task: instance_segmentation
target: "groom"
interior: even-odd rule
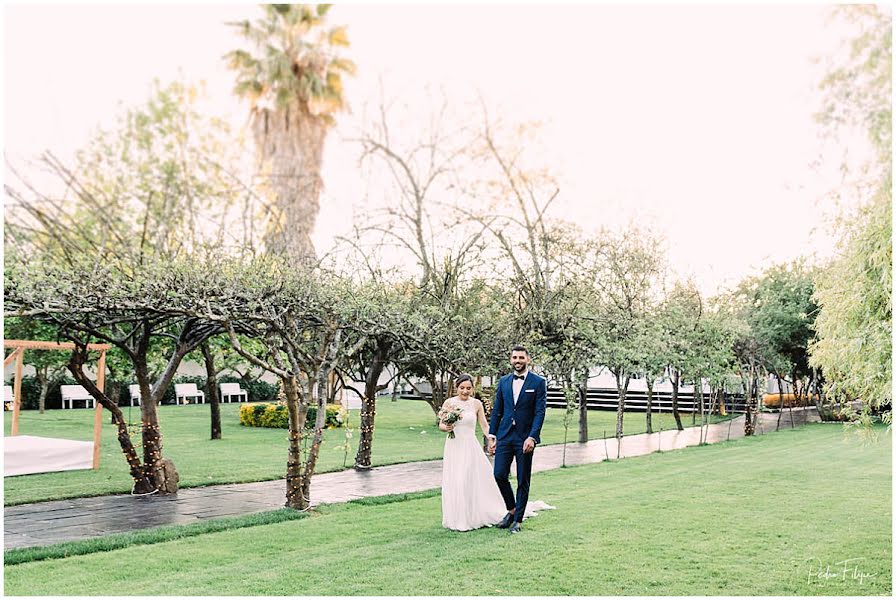
[[[501,378],[497,386],[488,435],[490,452],[495,453],[494,476],[505,502],[508,513],[496,527],[508,528],[511,534],[518,533],[524,516],[529,493],[529,484],[534,448],[540,441],[540,433],[545,416],[547,395],[546,380],[528,370],[530,360],[527,348],[516,345],[512,350],[510,360],[514,372]],[[518,490],[515,498],[508,478],[511,461],[516,458]]]

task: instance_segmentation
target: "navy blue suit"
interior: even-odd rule
[[[497,438],[494,468],[494,476],[505,502],[508,511],[515,508],[514,520],[518,522],[522,521],[528,499],[533,452],[523,453],[523,444],[528,437],[532,437],[538,445],[546,410],[547,388],[546,380],[530,371],[525,379],[516,404],[513,399],[513,374],[506,375],[499,380],[492,409],[489,433]],[[511,461],[516,458],[518,490],[515,497],[509,481]]]

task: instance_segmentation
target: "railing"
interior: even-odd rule
[[[616,411],[618,404],[618,391],[614,388],[589,388],[587,392],[587,410],[597,410]],[[626,394],[626,410],[634,412],[647,412],[647,392],[630,390]],[[650,409],[655,413],[672,413],[672,397],[671,392],[660,392],[654,391]],[[684,392],[680,391],[678,395],[678,407],[680,413],[699,412],[700,408],[699,399],[695,397],[694,392]],[[746,399],[741,395],[725,394],[724,401],[726,413],[746,413]],[[548,388],[547,404],[548,408],[565,408],[566,402],[563,390],[558,388]],[[431,398],[431,394],[419,395],[411,393],[399,395],[401,399],[420,400]],[[704,410],[709,411],[712,400],[709,394],[704,394]],[[718,413],[720,409],[716,406],[714,412]]]
[[[618,391],[614,388],[588,388],[587,393],[587,410],[616,410],[618,405]],[[640,412],[646,412],[648,397],[646,391],[629,390],[626,394],[626,400],[625,407],[627,411]],[[700,408],[699,398],[692,392],[680,392],[678,396],[678,404],[679,412],[684,413],[699,412]],[[654,391],[651,406],[652,412],[670,413],[672,409],[672,392],[660,392]],[[746,401],[743,396],[726,394],[724,398],[724,404],[727,412],[743,413],[746,409]],[[547,406],[553,408],[563,408],[567,405],[563,390],[556,388],[548,388]],[[709,394],[704,394],[704,410],[709,411],[712,400]],[[714,412],[719,412],[717,406]]]

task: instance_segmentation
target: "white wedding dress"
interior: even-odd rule
[[[455,438],[447,436],[444,450],[442,488],[442,523],[445,528],[460,531],[467,531],[499,523],[507,513],[502,496],[493,475],[493,466],[484,452],[476,433],[476,404],[474,399],[463,401],[455,397],[445,401],[462,408],[463,416],[454,426]],[[528,501],[524,517],[536,516],[538,510],[555,508],[540,501]]]

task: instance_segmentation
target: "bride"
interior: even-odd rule
[[[439,429],[448,432],[454,432],[454,437],[447,436],[444,450],[442,488],[442,526],[452,530],[467,531],[500,523],[507,511],[502,497],[493,475],[493,469],[476,436],[477,421],[484,435],[489,429],[482,402],[472,396],[473,386],[471,375],[461,374],[455,382],[457,396],[447,399],[442,410],[456,408],[462,413],[460,419],[450,425],[440,420]],[[525,517],[534,516],[537,509],[552,508],[541,502],[530,502],[531,509],[527,508]]]

